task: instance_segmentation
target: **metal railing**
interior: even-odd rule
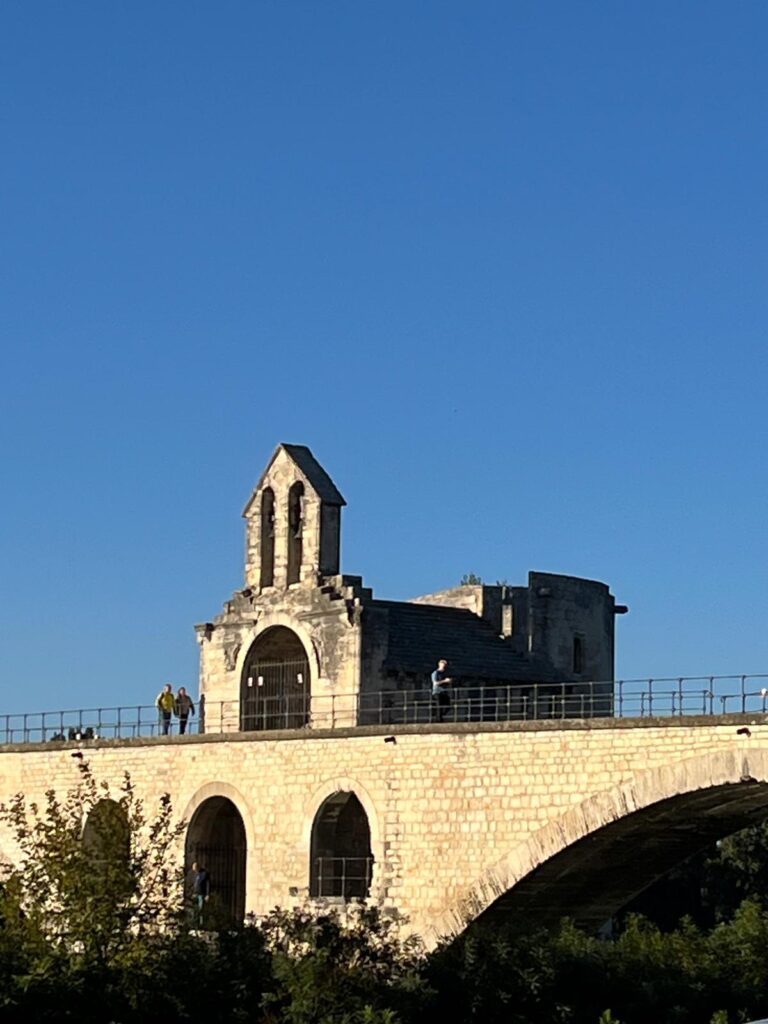
[[[312,866],[312,876],[310,886],[310,897],[315,898],[365,899],[369,895],[373,862],[373,857],[333,857],[328,856],[314,858]]]
[[[299,708],[291,696],[268,698],[254,715],[238,701],[200,701],[196,715],[189,718],[185,726],[186,734],[252,732],[279,729],[293,730],[354,728],[358,726],[586,719],[599,717],[632,718],[669,717],[739,713],[768,714],[768,674],[755,675],[661,678],[609,682],[485,684],[451,686],[444,698],[434,698],[428,688],[416,689],[379,690],[357,694],[315,694]],[[167,727],[154,704],[0,715],[0,744],[176,736],[182,731],[180,720],[174,716]]]

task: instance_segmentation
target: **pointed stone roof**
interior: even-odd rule
[[[284,451],[291,459],[323,502],[329,505],[342,506],[347,505],[345,500],[327,473],[314,457],[310,449],[304,445],[281,443],[277,447],[254,489],[253,493],[244,510],[243,515],[247,514],[269,471],[280,452]]]

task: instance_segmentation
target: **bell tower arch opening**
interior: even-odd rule
[[[246,522],[246,549],[245,582],[248,589],[260,591],[271,588],[277,591],[300,585],[310,588],[317,586],[318,577],[337,576],[340,571],[340,546],[341,510],[346,502],[329,476],[306,446],[282,443],[277,447],[242,512]]]
[[[260,549],[261,562],[260,567],[260,584],[262,588],[272,587],[274,583],[275,539],[275,496],[272,488],[267,486],[261,494]]]
[[[302,481],[298,481],[291,486],[288,496],[288,540],[287,581],[288,585],[300,582],[303,557],[304,500],[305,489]]]
[[[301,728],[309,724],[311,685],[309,660],[302,642],[292,630],[284,626],[273,626],[256,638],[245,659],[241,680],[240,719],[240,731],[253,731]]]
[[[199,924],[241,924],[245,916],[245,899],[247,843],[244,823],[238,809],[232,801],[222,796],[213,796],[204,801],[196,810],[188,826],[185,844],[185,878],[187,882],[187,896],[193,911],[199,918]],[[205,874],[202,883],[198,880],[202,870]]]
[[[315,898],[365,899],[369,896],[373,863],[369,822],[365,810],[356,795],[350,792],[337,792],[324,801],[314,819],[311,838],[310,895]]]

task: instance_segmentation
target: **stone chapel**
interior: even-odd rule
[[[550,573],[530,572],[526,586],[461,585],[402,602],[376,598],[360,577],[340,573],[341,515],[346,502],[329,475],[305,445],[279,444],[243,510],[246,526],[245,580],[214,620],[196,626],[201,655],[200,692],[211,727],[242,731],[365,724],[369,721],[403,720],[402,715],[429,696],[429,676],[439,658],[447,658],[457,693],[481,691],[501,699],[514,692],[523,717],[552,717],[565,699],[581,701],[584,714],[611,714],[615,615],[625,612],[603,582]]]

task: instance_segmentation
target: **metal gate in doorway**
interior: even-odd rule
[[[191,886],[190,872],[193,863],[206,870],[209,876],[210,894],[205,906],[199,909],[202,919],[200,924],[207,928],[227,923],[241,924],[245,913],[246,853],[245,846],[237,845],[192,844],[187,851],[187,886]],[[187,897],[192,901],[194,895],[190,890]]]
[[[254,660],[247,665],[242,687],[240,715],[241,731],[249,731],[300,728],[308,725],[310,708],[310,685],[308,660],[304,658],[299,660],[265,661]]]

